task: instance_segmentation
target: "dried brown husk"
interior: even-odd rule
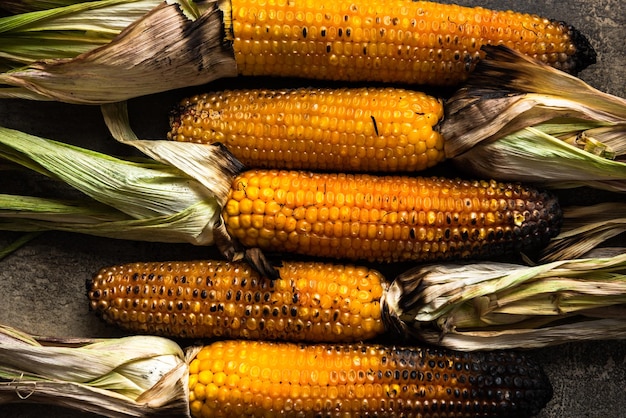
[[[52,100],[82,104],[95,104],[110,103],[173,89],[204,84],[216,79],[238,75],[231,46],[227,40],[223,25],[224,14],[217,1],[200,2],[198,9],[201,13],[197,18],[191,19],[178,4],[162,3],[128,26],[109,43],[70,59],[51,59],[37,62],[22,68],[0,74],[0,84],[7,85],[0,90],[0,98],[20,98],[36,100]]]
[[[486,58],[480,62],[466,85],[446,102],[446,118],[441,125],[441,132],[446,139],[445,148],[446,158],[450,159],[462,170],[478,176],[486,176],[498,179],[531,182],[554,188],[566,188],[586,186],[621,192],[626,191],[626,100],[597,90],[577,78],[543,64],[503,46],[485,46]]]

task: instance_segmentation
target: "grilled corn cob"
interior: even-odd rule
[[[191,262],[139,263],[127,264],[103,269],[87,283],[91,307],[107,321],[130,331],[174,337],[208,338],[217,337],[259,339],[277,339],[297,341],[357,341],[371,338],[382,333],[384,328],[381,316],[380,298],[387,285],[379,272],[363,267],[345,266],[308,262],[286,262],[279,270],[282,280],[271,280],[261,277],[245,263],[231,263],[224,261],[197,261]]]
[[[512,352],[464,353],[432,349],[357,344],[353,345],[305,345],[251,341],[221,341],[201,348],[190,362],[190,409],[193,417],[233,416],[316,416],[341,417],[345,416],[462,417],[522,417],[536,414],[552,397],[551,385],[540,367],[521,354]]]
[[[556,198],[544,192],[518,184],[438,178],[419,178],[403,176],[376,176],[364,174],[341,174],[270,170],[249,170],[236,177],[222,211],[225,227],[229,235],[245,247],[317,256],[387,262],[412,260],[425,261],[462,258],[483,258],[530,251],[544,246],[558,232],[561,221],[561,212]]]
[[[586,38],[573,28],[561,22],[532,15],[508,11],[499,11],[422,1],[398,0],[277,0],[231,0],[232,12],[226,14],[225,26],[231,29],[232,44],[239,73],[243,75],[263,75],[358,81],[374,81],[444,85],[452,85],[463,81],[482,56],[480,46],[488,44],[503,44],[560,69],[575,73],[595,61],[596,55]]]
[[[171,129],[167,137],[171,140],[205,143],[222,142],[248,168],[276,168],[342,171],[418,171],[433,166],[443,160],[444,139],[435,128],[443,117],[443,105],[440,100],[422,93],[405,89],[379,88],[329,89],[325,88],[303,88],[294,90],[269,90],[261,89],[217,92],[184,99],[172,113],[170,120]]]

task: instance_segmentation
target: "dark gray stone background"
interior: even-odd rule
[[[2,261],[0,265],[0,323],[18,327],[35,334],[44,335],[86,337],[106,337],[123,335],[118,331],[105,325],[87,309],[84,281],[102,267],[123,262],[218,257],[212,248],[123,241],[51,232],[42,236]],[[569,344],[530,352],[545,368],[552,381],[555,392],[553,399],[539,416],[543,418],[564,417],[626,417],[626,342],[603,342]],[[462,4],[525,11],[568,22],[587,34],[598,53],[598,63],[579,75],[596,88],[626,98],[626,4],[621,0],[518,1],[464,0]],[[97,107],[6,100],[0,102],[0,125],[114,154],[130,154],[130,149],[116,143],[109,137]],[[136,99],[130,102],[131,117],[139,135],[146,138],[162,138],[167,129],[167,112],[179,98],[204,90],[245,85],[268,85],[266,81],[222,80],[209,86]],[[22,191],[52,195],[56,193],[56,185],[35,177],[2,172],[1,193]],[[80,417],[87,416],[63,409],[28,405],[0,406],[0,417]],[[18,235],[0,232],[0,246],[8,243]]]

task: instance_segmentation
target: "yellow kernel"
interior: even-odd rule
[[[198,381],[203,385],[207,385],[213,382],[213,373],[209,370],[202,370],[198,375]]]

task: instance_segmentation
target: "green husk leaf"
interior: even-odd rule
[[[37,231],[33,232],[30,232],[23,234],[9,244],[0,249],[0,261],[6,257],[16,251],[20,248],[27,244],[34,239],[38,237],[41,233]]]
[[[125,28],[140,18],[162,2],[162,0],[104,0],[100,1],[78,2],[69,5],[0,18],[0,69],[7,71],[42,60],[65,58],[73,58],[110,42]]]
[[[0,329],[0,403],[17,401],[55,404],[112,417],[149,416],[189,416],[188,393],[188,369],[183,350],[174,342],[161,337],[135,336],[116,339],[85,340],[63,339],[41,339],[2,325]]]
[[[174,167],[151,160],[137,162],[124,160],[59,142],[40,138],[10,129],[0,128],[0,157],[70,185],[85,194],[85,199],[72,200],[50,199],[25,196],[0,195],[0,229],[15,231],[34,231],[57,230],[91,234],[106,237],[164,242],[186,242],[198,245],[213,245],[213,231],[215,223],[219,217],[219,206],[214,195],[201,184]],[[183,150],[180,158],[186,158]]]
[[[219,215],[215,202],[198,202],[197,204],[171,216],[158,216],[142,219],[134,219],[115,221],[96,221],[87,218],[84,222],[76,222],[71,215],[65,216],[61,214],[50,216],[50,220],[31,219],[27,216],[20,218],[12,216],[7,219],[2,219],[4,214],[0,213],[0,229],[5,231],[40,232],[53,230],[85,234],[116,239],[170,243],[190,243],[196,245],[212,245],[214,241],[214,225],[216,216]]]
[[[543,64],[503,46],[486,46],[486,59],[480,62],[466,85],[446,103],[446,116],[440,129],[446,140],[446,157],[453,160],[460,169],[478,176],[487,176],[502,180],[515,180],[539,183],[552,188],[566,188],[584,185],[622,192],[626,190],[626,100],[597,90],[577,78]]]
[[[421,266],[402,274],[395,279],[385,297],[385,303],[394,316],[403,321],[404,331],[424,339],[456,349],[485,349],[535,347],[558,344],[578,339],[626,338],[626,327],[621,326],[601,334],[594,331],[583,335],[569,334],[570,330],[590,330],[598,326],[604,327],[626,313],[626,249],[621,248],[610,257],[572,259],[531,266],[493,262],[432,265]]]
[[[0,88],[0,98],[23,98],[35,100],[54,100],[72,103],[91,104],[111,103],[158,92],[207,83],[218,78],[236,76],[237,72],[232,48],[225,40],[222,18],[223,14],[215,0],[208,0],[196,6],[191,0],[173,4],[161,3],[128,25],[114,38],[103,46],[91,49],[73,58],[61,58],[38,61],[23,67],[0,74],[0,83],[8,88]],[[97,25],[109,19],[97,19]],[[81,3],[71,7],[85,7]],[[103,8],[106,13],[111,9]],[[33,13],[51,13],[51,11]]]
[[[54,222],[63,221],[69,223],[94,223],[118,221],[131,219],[125,213],[117,211],[108,206],[89,201],[77,201],[5,194],[0,194],[0,215],[3,219],[18,218],[24,218],[43,221]]]
[[[175,214],[211,196],[202,187],[178,170],[164,164],[158,165],[152,163],[142,164],[115,158],[110,156],[59,142],[40,138],[17,131],[0,127],[0,156],[42,174],[62,181],[79,190],[95,200],[115,208],[136,219],[155,216]]]
[[[546,262],[577,258],[590,251],[602,243],[625,232],[626,232],[626,203],[618,202],[609,202],[590,206],[570,207],[563,211],[564,222],[559,234],[551,240],[547,247],[542,250],[540,256],[540,262]]]
[[[3,0],[2,4],[0,7],[10,13],[15,14],[25,13],[35,11],[51,9],[70,5],[87,1],[85,0]]]
[[[626,163],[604,158],[566,142],[544,132],[542,128],[549,129],[541,126],[535,127],[528,127],[492,142],[481,143],[455,158],[455,165],[480,176],[491,176],[503,181],[515,181],[532,182],[550,188],[569,188],[587,186],[618,192],[626,192]],[[623,131],[625,125],[619,125]]]

